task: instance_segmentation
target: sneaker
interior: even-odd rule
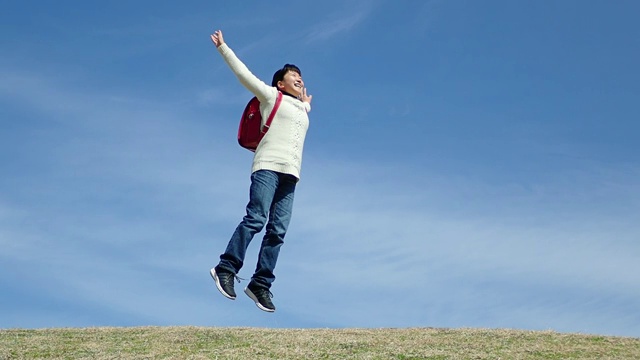
[[[236,294],[234,288],[234,283],[235,275],[231,272],[215,267],[210,270],[210,273],[215,282],[218,289],[224,296],[232,300],[236,300]]]
[[[264,311],[269,312],[275,312],[275,307],[271,300],[273,295],[268,289],[256,285],[251,281],[244,291],[255,303],[257,307]]]

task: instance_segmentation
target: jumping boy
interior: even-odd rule
[[[294,65],[287,64],[275,73],[270,86],[254,76],[225,43],[222,32],[218,30],[211,35],[211,39],[226,62],[242,84],[257,97],[260,103],[263,125],[274,106],[279,91],[283,94],[281,103],[269,129],[255,151],[252,168],[249,202],[246,208],[246,214],[234,232],[218,264],[210,272],[218,289],[225,297],[233,300],[237,297],[234,288],[234,281],[243,264],[247,248],[252,238],[266,226],[266,231],[260,247],[256,269],[244,291],[256,304],[262,310],[273,313],[276,309],[271,300],[272,296],[270,289],[275,278],[274,271],[280,250],[291,218],[295,187],[299,180],[304,142],[309,123],[308,114],[312,97],[308,95],[302,79],[300,69]]]

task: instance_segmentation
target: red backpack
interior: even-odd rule
[[[261,123],[262,119],[260,111],[260,101],[255,97],[252,98],[247,105],[243,113],[240,123],[238,133],[238,141],[241,146],[251,151],[255,152],[258,145],[268,130],[279,107],[282,99],[282,94],[279,90],[274,107],[269,116],[264,127],[261,128]]]

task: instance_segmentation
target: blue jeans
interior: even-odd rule
[[[235,274],[242,268],[247,248],[254,236],[262,230],[266,223],[266,231],[260,247],[257,265],[251,280],[257,285],[269,289],[275,278],[274,271],[280,250],[291,218],[295,188],[297,180],[294,176],[267,170],[258,170],[251,175],[250,198],[246,210],[246,214],[232,236],[225,251],[220,257],[219,267]]]

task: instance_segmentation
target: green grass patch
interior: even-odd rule
[[[509,330],[416,328],[412,329],[270,329],[248,328],[161,327],[36,329],[32,330],[16,329],[0,330],[0,360],[17,359],[280,359],[395,359],[399,360],[438,359],[640,359],[640,339],[572,334],[564,334],[546,331],[542,332]]]

